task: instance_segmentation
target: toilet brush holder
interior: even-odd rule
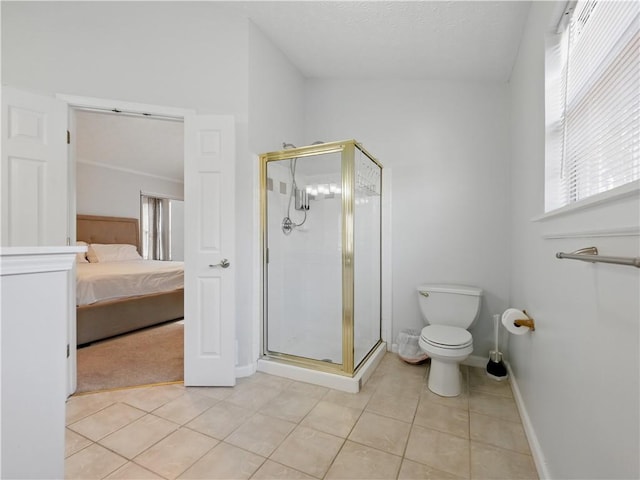
[[[500,321],[500,315],[493,315],[494,323],[495,345],[495,350],[491,350],[489,353],[489,361],[486,368],[487,375],[495,380],[501,381],[507,378],[508,374],[502,358],[502,353],[498,350]]]
[[[508,377],[508,373],[506,368],[502,359],[502,353],[496,350],[491,350],[489,353],[489,361],[486,367],[487,375],[495,380],[502,381]]]

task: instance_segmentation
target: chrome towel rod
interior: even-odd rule
[[[570,253],[559,252],[555,254],[558,259],[572,259],[591,262],[597,262],[615,264],[634,266],[640,268],[640,257],[625,257],[603,256],[599,255],[596,247],[586,247]]]

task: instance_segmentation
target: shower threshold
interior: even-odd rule
[[[324,372],[289,364],[285,361],[274,359],[268,357],[260,358],[257,363],[257,370],[261,372],[334,389],[350,393],[358,393],[373,373],[386,352],[386,343],[382,342],[376,348],[366,361],[354,376],[350,377],[337,374]]]

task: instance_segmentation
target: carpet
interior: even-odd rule
[[[81,393],[159,383],[172,382],[183,380],[184,366],[184,324],[180,321],[152,327],[95,343],[77,350],[77,393]]]

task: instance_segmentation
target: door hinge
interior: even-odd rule
[[[67,140],[67,144],[70,144],[71,142],[71,137],[70,132],[71,131],[67,130],[67,138],[66,136]]]
[[[69,358],[70,356],[70,346],[68,343],[66,346],[66,357]]]
[[[269,248],[267,248],[266,250],[265,261],[266,259],[265,263],[268,264],[269,262]]]

